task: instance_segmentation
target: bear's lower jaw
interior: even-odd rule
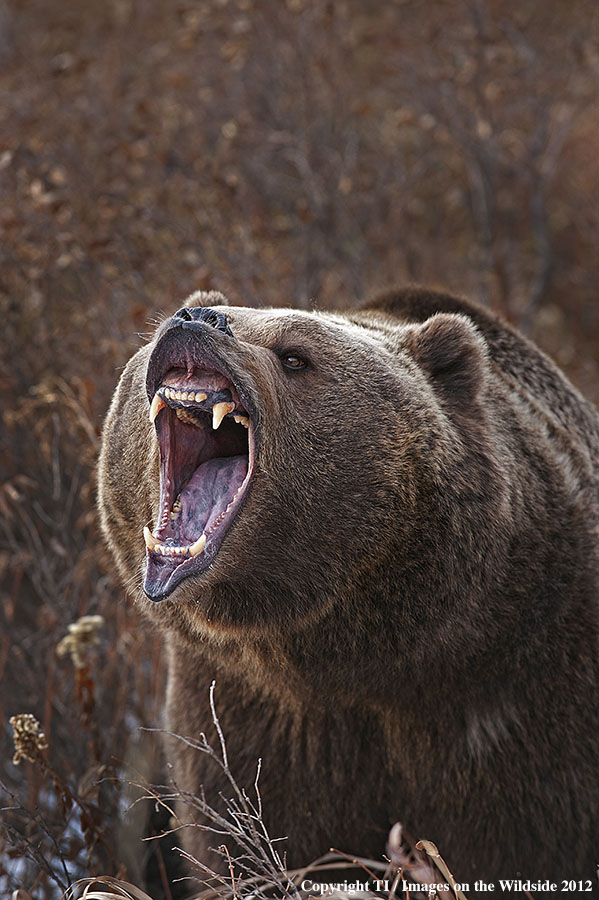
[[[235,386],[222,373],[195,368],[191,373],[173,369],[166,372],[155,392],[150,407],[150,419],[155,423],[160,455],[160,502],[157,523],[153,529],[145,527],[146,561],[144,592],[151,601],[166,599],[184,578],[202,573],[211,565],[244,500],[254,470],[254,444],[251,418],[241,406]]]

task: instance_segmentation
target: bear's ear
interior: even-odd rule
[[[487,351],[485,342],[482,336],[467,317],[459,315],[441,313],[432,317],[413,330],[409,344],[412,355],[429,379],[435,389],[445,401],[457,410],[474,401],[484,385],[487,371]]]
[[[187,297],[184,303],[184,307],[203,307],[226,306],[230,305],[228,300],[223,294],[218,291],[203,291],[199,290]]]

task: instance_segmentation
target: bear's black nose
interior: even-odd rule
[[[194,323],[202,323],[210,326],[217,330],[230,336],[234,336],[228,324],[227,318],[224,313],[208,307],[193,307],[191,308],[183,307],[174,314],[173,319],[181,319],[185,322],[190,322],[192,328]]]

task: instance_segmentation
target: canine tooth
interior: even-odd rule
[[[164,401],[161,396],[157,393],[155,393],[151,405],[149,413],[149,417],[150,423],[154,423],[155,420],[158,414],[166,405]]]
[[[213,421],[212,425],[214,430],[218,429],[224,417],[235,409],[235,404],[230,402],[223,401],[218,403],[213,406]]]
[[[203,532],[199,539],[188,548],[189,554],[193,557],[202,552],[206,544],[206,536]]]
[[[235,422],[244,426],[246,429],[249,428],[249,418],[245,416],[241,415],[234,415],[233,417]]]
[[[147,547],[152,551],[160,545],[160,541],[156,538],[154,536],[148,527],[149,526],[145,526],[143,532],[144,539]]]

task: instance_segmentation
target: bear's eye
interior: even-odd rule
[[[307,362],[300,357],[292,353],[285,353],[278,355],[284,368],[293,371],[299,371],[305,369],[307,366]]]

